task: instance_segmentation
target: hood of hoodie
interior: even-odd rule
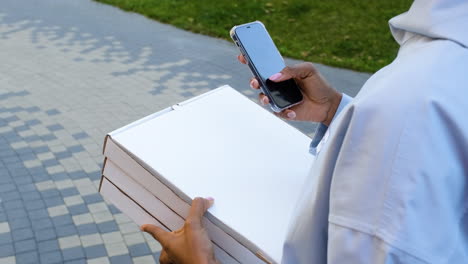
[[[410,8],[407,12],[393,18],[389,22],[392,33],[395,39],[400,45],[415,34],[426,36],[432,38],[450,40],[456,42],[466,48],[468,47],[468,0],[415,0]]]

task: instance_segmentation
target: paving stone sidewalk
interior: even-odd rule
[[[105,202],[97,191],[102,161],[101,148],[106,133],[151,113],[224,84],[229,84],[254,100],[257,94],[248,88],[249,70],[236,61],[237,50],[232,43],[183,31],[170,26],[149,20],[137,14],[123,12],[115,8],[86,0],[1,0],[0,10],[0,263],[156,263],[159,257],[160,246],[113,206]],[[369,75],[317,65],[335,87],[354,96]],[[293,123],[306,133],[312,133],[313,124]]]

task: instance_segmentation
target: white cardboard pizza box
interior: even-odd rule
[[[242,263],[265,262],[280,262],[283,244],[295,205],[314,158],[309,152],[310,139],[304,134],[256,104],[229,86],[224,86],[146,117],[110,133],[106,138],[104,146],[104,155],[123,172],[160,201],[183,220],[187,215],[191,200],[198,196],[215,198],[215,204],[205,215],[208,231],[214,243],[238,261]]]
[[[162,228],[167,231],[177,230],[183,225],[184,221],[180,216],[176,214],[166,206],[159,200],[140,185],[134,181],[116,166],[108,160],[103,174],[103,178],[101,182],[100,191],[103,196],[109,201],[118,206],[118,208],[140,226],[144,224],[152,224]],[[235,264],[240,263],[214,243],[214,251],[217,258],[221,263],[230,264]],[[111,182],[108,178],[112,178]]]

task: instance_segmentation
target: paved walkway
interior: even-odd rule
[[[236,61],[237,50],[232,43],[187,32],[149,20],[139,15],[123,12],[115,8],[86,0],[2,0],[0,10],[0,263],[152,263],[157,262],[160,246],[113,206],[105,202],[97,191],[102,161],[101,148],[105,134],[128,123],[165,107],[224,84],[229,84],[253,99],[257,96],[248,87],[249,71]],[[354,96],[369,75],[317,65],[335,87]],[[311,134],[312,125],[294,123],[304,131]]]

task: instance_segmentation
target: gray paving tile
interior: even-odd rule
[[[17,263],[26,264],[36,264],[38,259],[39,259],[38,253],[35,251],[28,251],[30,252],[19,253],[15,255]]]
[[[47,228],[41,230],[35,231],[35,238],[38,242],[43,241],[54,239],[58,238],[54,228]]]
[[[78,205],[69,206],[68,209],[71,215],[76,215],[88,213],[89,211],[87,206],[83,204],[76,204]]]
[[[58,206],[64,205],[64,203],[63,199],[60,195],[60,193],[56,190],[46,190],[49,191],[54,191],[57,195],[52,196],[44,199],[44,201],[46,205],[48,208],[52,208]]]
[[[30,113],[32,113],[40,111],[39,107],[35,106],[31,106],[33,107],[29,107],[25,109],[23,109]]]
[[[3,205],[6,210],[16,209],[20,208],[21,210],[24,206],[23,201],[19,199],[17,200],[13,200],[4,202]]]
[[[52,116],[60,114],[60,113],[61,112],[56,109],[50,109],[52,110],[48,110],[44,112],[46,113],[50,116]]]
[[[50,167],[55,166],[61,164],[55,159],[51,159],[43,161],[42,160],[42,165],[46,167]]]
[[[10,176],[7,170],[0,170],[0,184],[5,184],[14,182],[13,181],[13,180]]]
[[[34,236],[33,232],[31,229],[27,228],[21,228],[23,229],[12,230],[11,232],[13,240],[16,241],[27,240],[25,239],[33,238]]]
[[[84,264],[88,263],[85,258],[80,258],[82,259],[78,259],[67,261],[65,261],[64,264]]]
[[[25,184],[29,184],[33,182],[32,177],[28,175],[24,176],[17,175],[14,179],[14,180],[17,185]]]
[[[121,255],[110,257],[109,259],[112,264],[123,264],[132,263],[132,258],[127,254],[123,255]]]
[[[50,218],[49,217],[45,218],[42,218],[34,221],[33,227],[32,225],[33,230],[42,230],[48,228],[52,228],[53,226],[53,224]]]
[[[79,194],[78,190],[74,187],[69,187],[71,188],[67,188],[60,190],[61,195],[64,197],[72,196],[76,195],[80,195]],[[69,178],[69,175],[68,176]]]
[[[47,172],[42,166],[39,166],[31,168],[28,169],[31,175],[46,174],[47,174]]]
[[[28,142],[38,141],[42,140],[42,137],[41,137],[37,135],[33,135],[25,137],[22,139]]]
[[[90,136],[85,132],[80,132],[72,135],[74,139],[75,138],[77,140],[85,138],[87,138]]]
[[[126,245],[122,242],[110,243],[105,241],[105,246],[109,257],[116,256],[125,255],[123,254],[128,254],[128,249]]]
[[[69,179],[68,175],[66,173],[62,172],[60,173],[58,173],[50,174],[52,180],[56,181],[60,181]],[[56,158],[59,159],[59,157]]]
[[[15,253],[13,245],[9,244],[3,244],[5,245],[0,245],[0,257],[5,257],[10,256],[15,254]]]
[[[107,252],[105,246],[103,245],[96,245],[94,246],[86,247],[84,248],[86,256],[88,259],[92,259],[102,257],[107,256]]]
[[[26,218],[28,215],[25,209],[21,208],[17,208],[15,209],[11,209],[6,211],[7,217],[10,219],[22,218]]]
[[[28,211],[28,215],[31,220],[31,221],[40,219],[44,218],[48,218],[49,216],[47,211],[43,209],[35,209],[37,210],[32,210]]]
[[[71,153],[76,153],[81,152],[85,150],[81,145],[75,145],[70,147],[66,150]]]
[[[75,171],[70,173],[69,174],[70,178],[73,179],[79,179],[87,177],[87,174],[85,172],[81,171]]]
[[[72,217],[75,225],[78,226],[86,224],[93,223],[95,222],[91,214],[89,213],[84,213],[86,214],[75,215]]]
[[[46,146],[42,146],[38,147],[32,148],[33,152],[37,154],[48,152],[49,152],[49,148]]]
[[[12,168],[21,168],[20,159],[18,156],[18,154],[10,156],[2,159],[5,164],[7,164],[7,167]],[[14,152],[18,153],[19,149],[18,149]],[[16,174],[11,174],[14,175]]]
[[[37,248],[37,244],[35,240],[33,239],[27,239],[29,240],[25,240],[17,242],[14,243],[15,253],[20,253],[24,252],[31,251],[35,250]]]
[[[9,244],[13,243],[11,242],[13,241],[10,233],[2,233],[4,234],[0,234],[0,245]]]
[[[23,162],[25,161],[34,160],[36,159],[36,155],[35,154],[31,152],[26,152],[28,153],[23,153],[19,155],[19,157]]]
[[[112,204],[108,206],[110,211],[113,215],[121,213],[121,211],[114,205]]]
[[[57,251],[45,252],[40,254],[40,260],[41,264],[47,264],[62,263],[63,261],[62,254],[59,250],[55,250]]]
[[[40,209],[44,209],[46,205],[45,205],[44,201],[40,200],[36,200],[40,197],[39,193],[35,192],[29,196],[27,197],[33,196],[37,199],[32,199],[31,197],[31,201],[26,201],[25,203],[25,207],[28,211],[31,210]],[[24,195],[23,198],[24,200]]]
[[[18,154],[16,152],[10,149],[6,149],[8,150],[2,150],[4,151],[0,152],[0,158],[4,159],[5,158],[15,156]]]
[[[67,215],[55,216],[57,217],[52,217],[52,221],[55,226],[58,226],[69,225],[73,224],[72,216],[69,214],[65,214]]]
[[[12,200],[19,199],[21,198],[20,194],[15,190],[11,190],[13,191],[4,192],[0,192],[0,196],[3,202],[4,201],[8,201]]]
[[[71,235],[73,236],[62,237],[58,239],[59,245],[62,250],[70,248],[77,247],[81,245],[81,242],[79,236],[75,235]]]
[[[49,131],[53,131],[62,130],[65,128],[61,125],[59,124],[55,124],[53,125],[47,126],[47,128]]]
[[[65,261],[72,260],[81,259],[85,257],[84,251],[83,251],[82,247],[75,247],[73,248],[69,248],[62,250],[63,257]]]
[[[143,243],[134,245],[128,247],[129,249],[130,255],[133,257],[137,257],[151,254],[151,250],[150,249],[146,243]]]
[[[83,200],[84,200],[86,204],[90,204],[100,202],[104,201],[103,200],[102,196],[100,194],[96,193],[97,194],[92,194],[83,196]]]
[[[54,189],[50,189],[50,190],[41,191],[41,193],[42,197],[47,198],[56,198],[54,199],[60,198],[60,192],[58,190]],[[47,202],[46,203],[47,205]]]
[[[101,177],[101,171],[99,170],[100,171],[95,171],[89,172],[87,173],[89,178],[92,180],[99,180]],[[102,162],[97,163],[98,167],[102,168]]]
[[[132,258],[134,264],[150,264],[159,263],[159,261],[155,261],[153,254],[145,256],[137,257]]]
[[[6,183],[8,184],[4,184],[0,186],[0,192],[8,192],[13,191],[17,188],[16,187],[13,183]]]
[[[62,237],[66,237],[79,234],[78,233],[77,228],[75,225],[68,225],[64,226],[60,226],[56,227],[56,231],[57,237],[61,238]]]
[[[55,157],[58,159],[62,159],[72,157],[73,154],[71,152],[67,151],[61,151],[63,152],[59,152],[55,153]]]
[[[35,185],[31,183],[27,184],[21,184],[17,185],[18,190],[22,193],[26,193],[28,192],[35,191],[36,189]]]
[[[24,122],[26,126],[27,125],[30,126],[34,126],[42,123],[40,122],[42,121],[40,121],[36,119],[31,119],[33,120],[28,120]]]
[[[97,225],[99,230],[99,232],[104,233],[114,232],[119,230],[119,228],[116,222],[112,220],[113,221],[109,221],[101,223],[100,223]]]
[[[41,241],[37,243],[38,249],[40,253],[48,252],[52,251],[56,251],[60,249],[59,246],[58,241],[54,239],[50,240],[44,241]]]
[[[87,235],[92,234],[99,233],[99,230],[97,225],[93,223],[87,223],[89,224],[85,224],[77,226],[78,232],[81,236],[83,235]]]

